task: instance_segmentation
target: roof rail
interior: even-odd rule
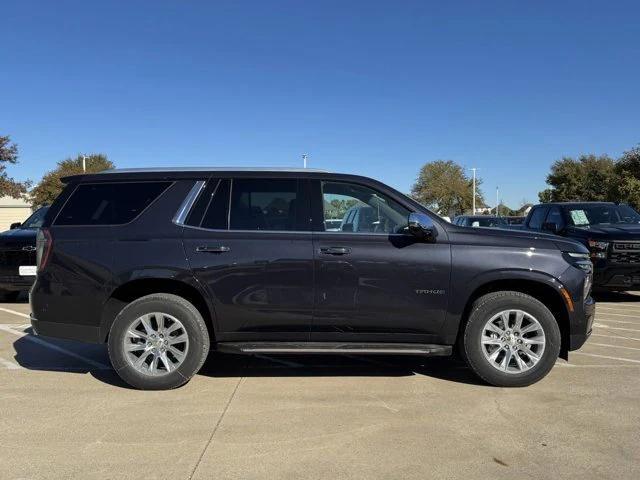
[[[156,167],[154,168],[120,168],[105,170],[98,173],[103,174],[132,173],[176,172],[232,172],[236,171],[243,172],[312,172],[329,173],[328,171],[320,169],[284,167]]]

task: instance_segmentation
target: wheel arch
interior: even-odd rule
[[[570,318],[568,308],[561,291],[564,287],[557,281],[517,277],[513,278],[502,278],[489,280],[475,287],[465,304],[461,317],[455,344],[459,345],[465,329],[474,302],[480,297],[489,293],[500,291],[515,291],[529,295],[543,303],[550,310],[557,322],[561,333],[561,342],[560,357],[566,360],[568,356],[570,336]]]
[[[215,314],[211,305],[207,302],[206,297],[195,280],[191,283],[173,278],[144,277],[130,280],[118,286],[111,294],[104,304],[100,327],[100,338],[103,342],[107,341],[110,328],[120,311],[129,303],[143,296],[155,293],[167,293],[177,295],[192,303],[203,317],[212,343],[215,339]]]

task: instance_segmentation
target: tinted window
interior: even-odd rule
[[[559,207],[552,207],[550,210],[546,220],[547,223],[555,223],[560,228],[564,228],[564,221],[562,215],[562,213]]]
[[[340,230],[344,232],[373,233],[397,233],[406,227],[410,211],[389,197],[365,186],[340,182],[322,182],[324,220],[325,226],[335,220],[342,220]]]
[[[49,207],[42,207],[37,210],[26,220],[22,224],[20,228],[40,228],[44,222],[44,218]]]
[[[230,180],[226,179],[219,182],[210,200],[200,227],[214,229],[228,229],[228,208],[229,202]]]
[[[123,183],[82,184],[77,187],[55,220],[55,225],[112,225],[128,223],[138,215],[169,186],[172,182],[129,182]]]
[[[538,207],[533,210],[528,224],[528,227],[532,229],[540,229],[544,220],[546,213],[548,209],[547,207]]]
[[[207,182],[207,184],[201,192],[186,220],[185,224],[198,227],[214,229],[228,229],[228,212],[230,181],[229,179],[212,179]]]
[[[298,230],[297,214],[298,210],[297,180],[293,179],[234,179],[231,188],[231,194],[230,229],[235,230],[260,230],[283,231]]]

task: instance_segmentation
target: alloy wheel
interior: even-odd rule
[[[145,375],[158,376],[165,375],[179,368],[187,357],[189,342],[188,334],[182,322],[172,315],[160,312],[153,312],[141,316],[135,319],[127,329],[123,340],[126,360],[135,370]]]
[[[481,349],[488,362],[499,371],[511,374],[518,374],[531,369],[541,360],[546,346],[546,339],[544,331],[539,321],[530,314],[522,310],[512,309],[502,311],[492,316],[486,323],[482,331],[481,342]]]

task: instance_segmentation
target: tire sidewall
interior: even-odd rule
[[[555,318],[545,305],[534,298],[518,292],[500,292],[501,294],[484,296],[477,301],[466,326],[464,337],[464,350],[466,359],[473,370],[484,380],[492,385],[508,387],[526,386],[536,382],[545,376],[554,366],[559,354],[561,341],[561,336],[558,324]],[[543,328],[546,342],[544,351],[541,359],[533,368],[521,373],[511,373],[501,372],[491,365],[482,350],[481,339],[484,326],[489,319],[500,312],[508,309],[516,309],[524,311],[536,318]]]
[[[112,365],[120,377],[135,388],[154,390],[175,388],[184,384],[200,369],[207,355],[209,348],[209,339],[207,329],[199,312],[188,302],[180,297],[168,295],[150,295],[139,299],[126,306],[117,317],[111,327],[108,342],[109,354]],[[124,348],[124,338],[126,331],[135,319],[152,312],[162,312],[181,320],[189,339],[189,346],[186,359],[178,368],[169,374],[155,377],[138,372],[126,359]]]

